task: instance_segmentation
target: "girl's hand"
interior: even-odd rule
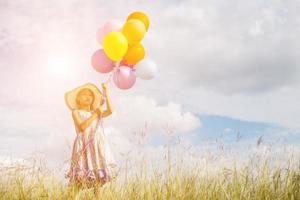
[[[95,114],[96,112],[98,116],[101,116],[103,112],[103,109],[100,107],[95,109]]]
[[[107,90],[107,86],[108,87],[106,83],[102,83],[102,86],[103,90]]]
[[[106,98],[104,97],[102,97],[100,103],[101,106],[105,104],[106,100]]]

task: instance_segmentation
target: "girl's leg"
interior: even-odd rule
[[[96,182],[94,186],[94,193],[97,199],[99,199],[101,196],[102,183],[100,182]]]
[[[81,189],[80,184],[73,182],[74,183],[69,183],[68,188],[68,195],[73,198],[76,198],[77,195]]]
[[[96,198],[96,199],[100,199],[101,195],[101,191],[100,191],[99,187],[95,186],[94,189],[94,194]]]

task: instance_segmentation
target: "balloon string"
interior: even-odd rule
[[[115,62],[114,65],[112,72],[112,74],[111,72],[108,78],[104,83],[110,83],[111,82],[111,78],[112,78],[114,72],[119,68],[120,62]]]
[[[111,82],[112,74],[113,73],[111,73],[108,78],[104,83],[110,83]]]

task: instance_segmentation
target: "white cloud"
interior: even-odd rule
[[[234,131],[230,128],[225,128],[223,131],[223,133],[227,134],[232,132]]]
[[[126,134],[129,135],[138,130],[144,127],[145,123],[147,123],[147,129],[149,133],[153,134],[157,134],[162,132],[165,126],[169,126],[171,128],[176,132],[183,133],[187,133],[201,126],[201,124],[198,118],[190,112],[184,111],[180,105],[175,103],[171,102],[165,105],[161,105],[157,104],[155,100],[151,98],[143,96],[128,96],[126,97],[121,97],[114,100],[114,113],[110,119],[108,119],[110,124],[117,128]]]
[[[223,115],[245,120],[275,123],[290,128],[299,129],[299,124],[296,119],[300,117],[300,110],[296,106],[300,98],[298,92],[300,87],[299,78],[299,59],[296,54],[299,50],[299,3],[295,1],[288,2],[276,1],[268,2],[252,1],[247,3],[235,1],[224,4],[218,0],[210,2],[191,0],[186,1],[158,2],[145,2],[141,3],[120,1],[108,2],[60,1],[21,3],[6,2],[1,5],[1,21],[2,27],[0,31],[1,57],[0,65],[1,69],[1,85],[11,81],[13,77],[18,76],[18,81],[1,89],[1,94],[10,99],[15,98],[32,103],[34,101],[29,94],[36,93],[35,98],[50,98],[58,101],[66,90],[88,81],[98,82],[107,76],[97,74],[90,66],[90,56],[99,47],[95,39],[95,33],[97,29],[105,20],[113,18],[125,19],[132,8],[145,11],[151,19],[151,26],[143,41],[148,56],[156,61],[159,67],[159,72],[153,81],[144,81],[138,80],[134,88],[125,92],[131,95],[151,96],[158,102],[168,103],[172,100],[193,109],[193,112]],[[71,63],[72,66],[62,66],[68,76],[56,77],[48,73],[45,69],[54,58],[65,58],[65,63]],[[19,59],[14,59],[17,54]]]

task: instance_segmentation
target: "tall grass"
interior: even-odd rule
[[[187,169],[183,170],[179,168],[174,169],[176,174],[168,176],[161,172],[155,172],[151,177],[140,176],[140,172],[134,176],[130,177],[126,184],[118,184],[114,182],[99,189],[100,191],[100,199],[202,199],[268,199],[272,200],[279,199],[295,200],[300,198],[300,168],[295,170],[287,169],[271,169],[266,165],[256,171],[256,175],[247,167],[238,170],[225,168],[214,174],[199,175],[199,169],[195,168]],[[19,165],[8,167],[1,167],[0,188],[0,195],[1,199],[89,199],[96,199],[93,188],[89,189],[80,189],[73,187],[68,187],[47,170],[34,166],[29,168]]]
[[[292,155],[283,166],[274,165],[269,157],[260,153],[254,154],[249,161],[242,165],[238,165],[234,164],[230,166],[225,165],[212,167],[220,157],[205,157],[206,161],[206,165],[201,164],[203,157],[198,154],[194,155],[196,162],[192,165],[187,165],[186,157],[180,157],[175,153],[173,153],[171,146],[172,132],[167,132],[170,138],[165,146],[165,156],[163,161],[166,166],[162,169],[156,166],[150,161],[146,159],[144,154],[142,153],[138,163],[128,164],[126,160],[120,177],[121,181],[115,181],[98,188],[80,188],[73,186],[69,186],[56,176],[53,171],[48,170],[44,163],[40,160],[35,158],[27,161],[26,163],[13,163],[9,165],[1,165],[0,170],[0,198],[5,200],[18,199],[86,199],[127,200],[156,199],[178,199],[183,200],[202,199],[212,200],[216,199],[225,200],[256,200],[265,199],[274,200],[278,199],[287,200],[300,200],[300,165],[296,164],[299,160]],[[141,134],[142,139],[138,143],[138,148],[142,149],[145,144],[145,138],[146,134]],[[224,151],[224,146],[220,145],[218,151]],[[137,166],[137,170],[130,170],[133,166]],[[207,165],[208,160],[211,160],[212,165]],[[260,146],[262,141],[258,141],[257,148]]]

